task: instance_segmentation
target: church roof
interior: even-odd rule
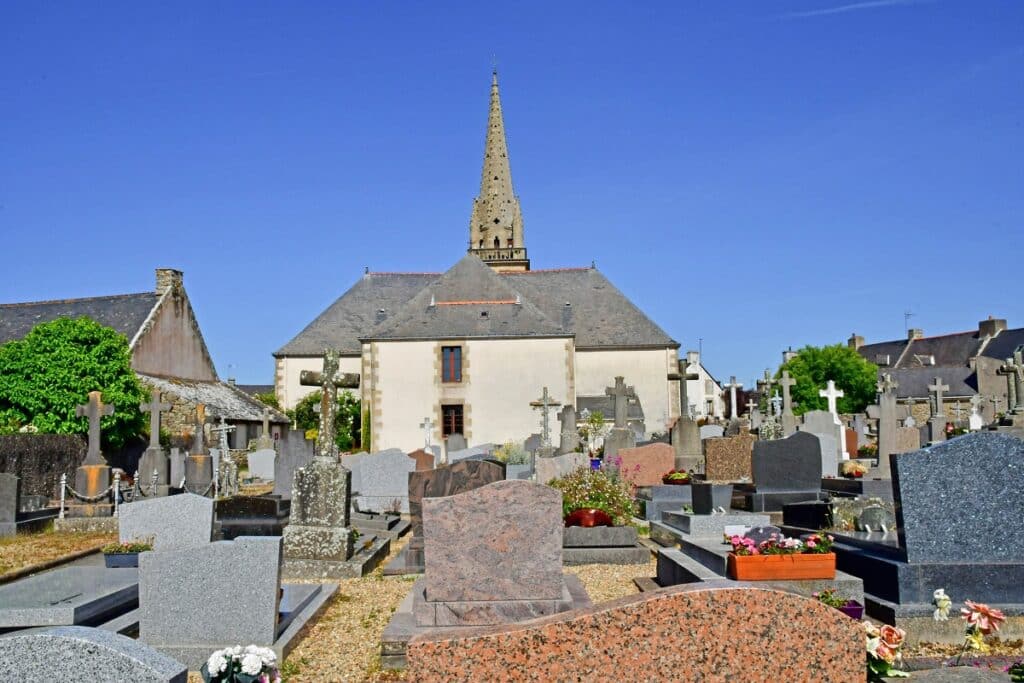
[[[1024,328],[1018,328],[1014,329],[1008,329],[1001,332],[987,344],[982,354],[983,356],[995,359],[1002,360],[1012,357],[1015,350],[1024,344]]]
[[[124,335],[130,341],[136,336],[159,299],[159,295],[154,292],[23,303],[0,304],[0,344],[25,337],[34,326],[63,317],[74,319],[85,316]]]

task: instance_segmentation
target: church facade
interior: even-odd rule
[[[275,391],[282,407],[290,408],[314,388],[299,384],[302,370],[320,370],[324,349],[336,349],[341,357],[341,371],[360,374],[359,395],[373,450],[395,447],[408,450],[423,446],[428,431],[434,444],[451,434],[460,432],[469,443],[520,441],[540,430],[541,413],[533,406],[545,390],[559,405],[598,405],[607,398],[605,392],[620,375],[636,392],[630,415],[640,415],[639,437],[665,431],[679,412],[679,345],[594,267],[531,270],[519,199],[514,193],[496,74],[493,78],[480,193],[473,203],[467,253],[444,273],[368,273],[275,354]],[[556,442],[558,427],[552,412],[551,417]]]

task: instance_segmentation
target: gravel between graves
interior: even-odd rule
[[[58,532],[48,530],[34,533],[20,533],[15,536],[0,539],[0,583],[9,576],[27,567],[43,564],[84,550],[97,549],[106,543],[117,541],[117,533],[78,532]]]

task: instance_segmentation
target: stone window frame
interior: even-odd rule
[[[463,380],[463,368],[464,350],[462,345],[449,345],[447,346],[441,346],[441,382],[444,384],[460,384]],[[451,350],[453,356],[457,363],[453,362],[450,366],[446,363],[446,357]],[[452,372],[448,373],[451,367]]]

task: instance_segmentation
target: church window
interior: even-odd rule
[[[460,346],[446,346],[442,348],[442,382],[462,382],[462,355]]]
[[[500,247],[500,241],[498,237],[495,237],[494,240],[494,248],[496,248],[496,249]]]
[[[513,239],[511,238],[510,237],[507,241],[507,246],[511,248],[513,245]]]
[[[443,436],[446,437],[456,433],[463,434],[463,405],[442,405],[442,426]]]

